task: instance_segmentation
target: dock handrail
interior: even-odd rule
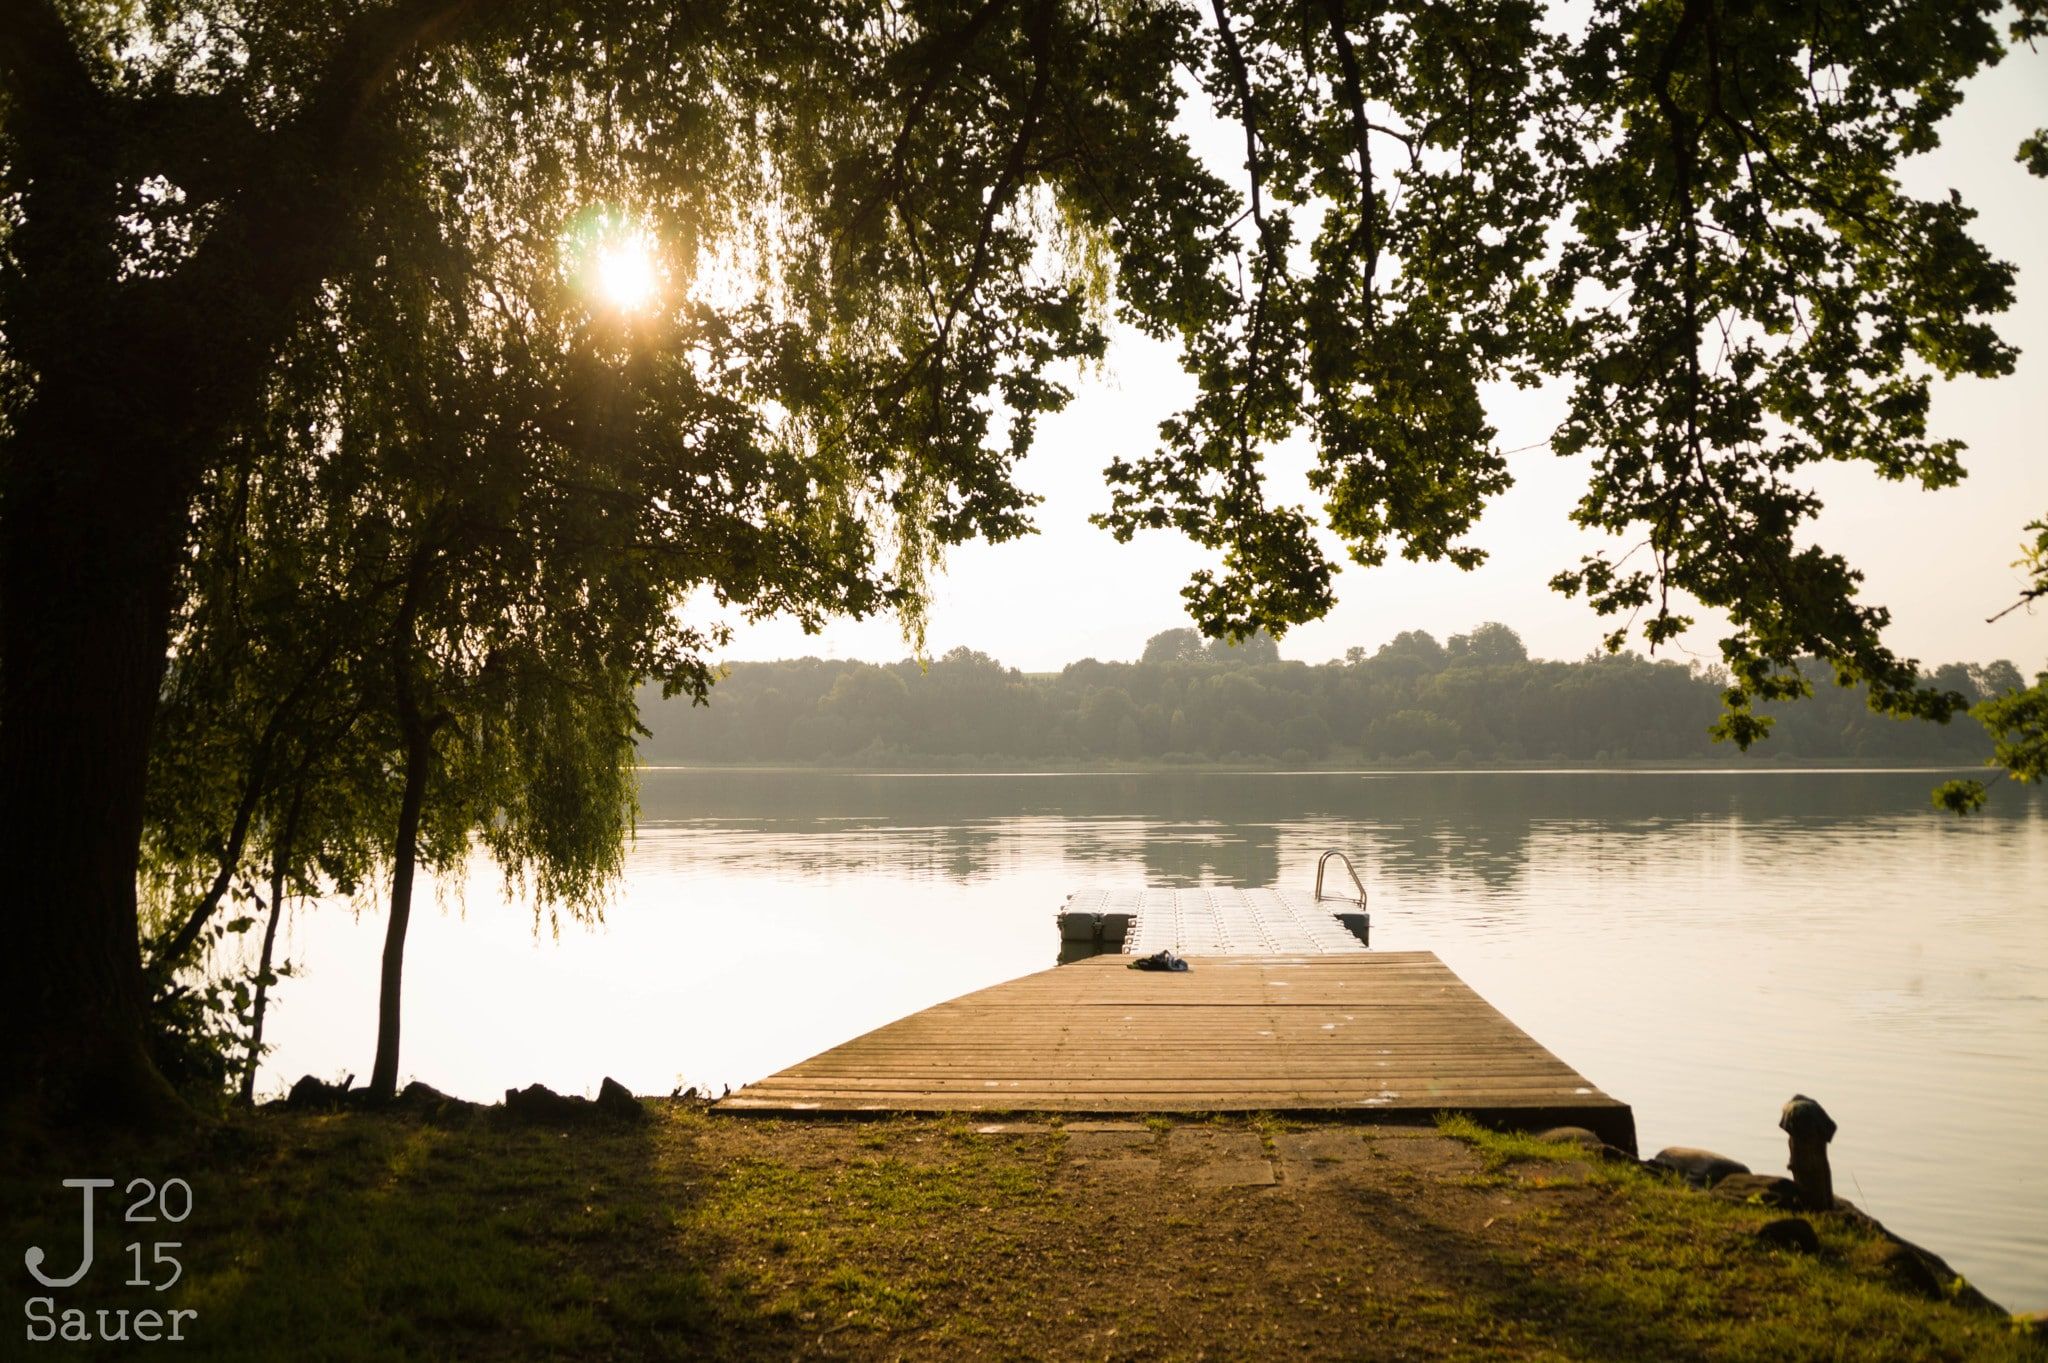
[[[1357,891],[1356,902],[1362,908],[1366,907],[1368,897],[1367,892],[1347,855],[1338,850],[1326,850],[1318,857],[1314,894],[1314,900],[1319,902],[1325,898],[1323,887],[1326,864],[1333,858],[1339,860],[1352,880]],[[1341,895],[1331,895],[1330,898],[1349,898]]]

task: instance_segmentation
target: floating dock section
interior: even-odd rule
[[[1284,955],[1358,953],[1367,950],[1370,926],[1362,904],[1349,899],[1321,899],[1280,889],[1211,888],[1081,892],[1070,896],[1058,915],[1064,961],[1094,954],[1083,946],[1141,956],[1169,949],[1179,955]]]
[[[777,1115],[978,1112],[1140,1113],[1256,1111],[1421,1122],[1447,1110],[1507,1128],[1583,1125],[1624,1150],[1636,1148],[1632,1112],[1540,1046],[1428,952],[1373,952],[1322,902],[1269,891],[1145,891],[1132,903],[1075,896],[1063,912],[1062,939],[1081,928],[1065,916],[1126,914],[1124,950],[1094,955],[957,998],[892,1023],[735,1092],[717,1105],[723,1111]],[[1133,954],[1163,947],[1188,959],[1186,973],[1128,970]]]

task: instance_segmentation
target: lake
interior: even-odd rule
[[[1054,963],[1056,909],[1069,891],[1090,887],[1209,884],[1309,888],[1321,849],[1350,852],[1371,892],[1374,947],[1431,950],[1516,1023],[1607,1092],[1633,1105],[1645,1155],[1671,1143],[1709,1147],[1774,1173],[1785,1163],[1777,1110],[1796,1091],[1819,1098],[1841,1126],[1832,1150],[1837,1190],[1940,1255],[2010,1310],[2048,1309],[2048,1186],[2041,1153],[2048,1124],[2048,796],[2001,784],[1988,811],[1963,821],[1929,808],[1930,772],[1630,772],[930,775],[651,769],[643,775],[641,827],[619,893],[599,924],[537,922],[486,864],[435,885],[440,905],[416,904],[407,958],[402,1074],[480,1101],[532,1082],[589,1094],[607,1073],[643,1093],[748,1082],[921,1007]],[[382,911],[328,902],[298,908],[281,940],[302,972],[278,987],[262,1090],[277,1093],[300,1073],[367,1075],[372,1055]]]

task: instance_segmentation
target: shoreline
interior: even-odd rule
[[[1890,761],[1859,763],[1846,758],[1821,762],[1730,761],[1722,764],[1679,761],[1493,764],[1404,764],[1308,766],[1211,762],[1028,766],[828,764],[792,763],[635,763],[638,772],[707,772],[747,774],[811,774],[891,776],[1085,777],[1170,775],[1293,776],[1518,775],[1928,775],[1996,773],[1990,768],[1966,764],[1901,765]]]

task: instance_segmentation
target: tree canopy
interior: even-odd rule
[[[1236,665],[1272,662],[1278,659],[1278,643],[1270,633],[1261,629],[1241,639],[1218,638],[1205,641],[1197,631],[1181,628],[1161,632],[1148,639],[1142,652],[1143,662],[1207,662]]]
[[[1655,646],[1682,627],[1691,600],[1727,614],[1724,734],[1745,745],[1767,727],[1754,704],[1807,691],[1810,655],[1893,712],[1942,718],[1967,701],[1892,652],[1849,564],[1804,540],[1817,505],[1795,476],[1815,460],[1851,460],[1934,488],[1960,477],[1960,447],[1926,429],[1930,382],[2011,367],[1989,320],[2011,300],[2011,271],[1970,238],[1967,205],[1906,195],[1899,162],[1932,144],[1966,77],[2043,28],[2040,0],[2004,24],[1990,0],[1810,5],[1796,14],[1717,0],[1601,1],[1581,28],[1530,2],[957,0],[886,6],[405,0],[346,7],[314,0],[24,0],[0,16],[0,827],[19,943],[5,983],[20,1089],[148,1095],[135,887],[156,716],[210,610],[239,529],[233,501],[314,492],[305,528],[318,553],[277,552],[287,574],[350,562],[343,595],[396,644],[381,659],[397,727],[538,725],[612,744],[625,677],[701,685],[703,643],[675,613],[695,592],[750,613],[900,612],[916,638],[929,573],[946,544],[1024,534],[1032,500],[1014,478],[1040,417],[1065,402],[1068,365],[1100,356],[1112,319],[1176,345],[1196,391],[1153,448],[1109,459],[1112,531],[1173,527],[1214,553],[1185,594],[1203,634],[1240,641],[1317,617],[1333,597],[1319,525],[1360,565],[1404,556],[1478,563],[1470,531],[1509,475],[1480,398],[1484,383],[1564,377],[1574,396],[1556,446],[1590,464],[1580,522],[1641,544],[1558,578]],[[1301,434],[1314,450],[1317,511],[1276,503],[1261,471],[1268,451]],[[311,676],[319,630],[302,630],[223,660]],[[1236,128],[1243,158],[1217,166],[1196,153],[1186,116],[1207,111]],[[567,785],[515,796],[540,846]],[[225,679],[214,699],[292,693]]]

